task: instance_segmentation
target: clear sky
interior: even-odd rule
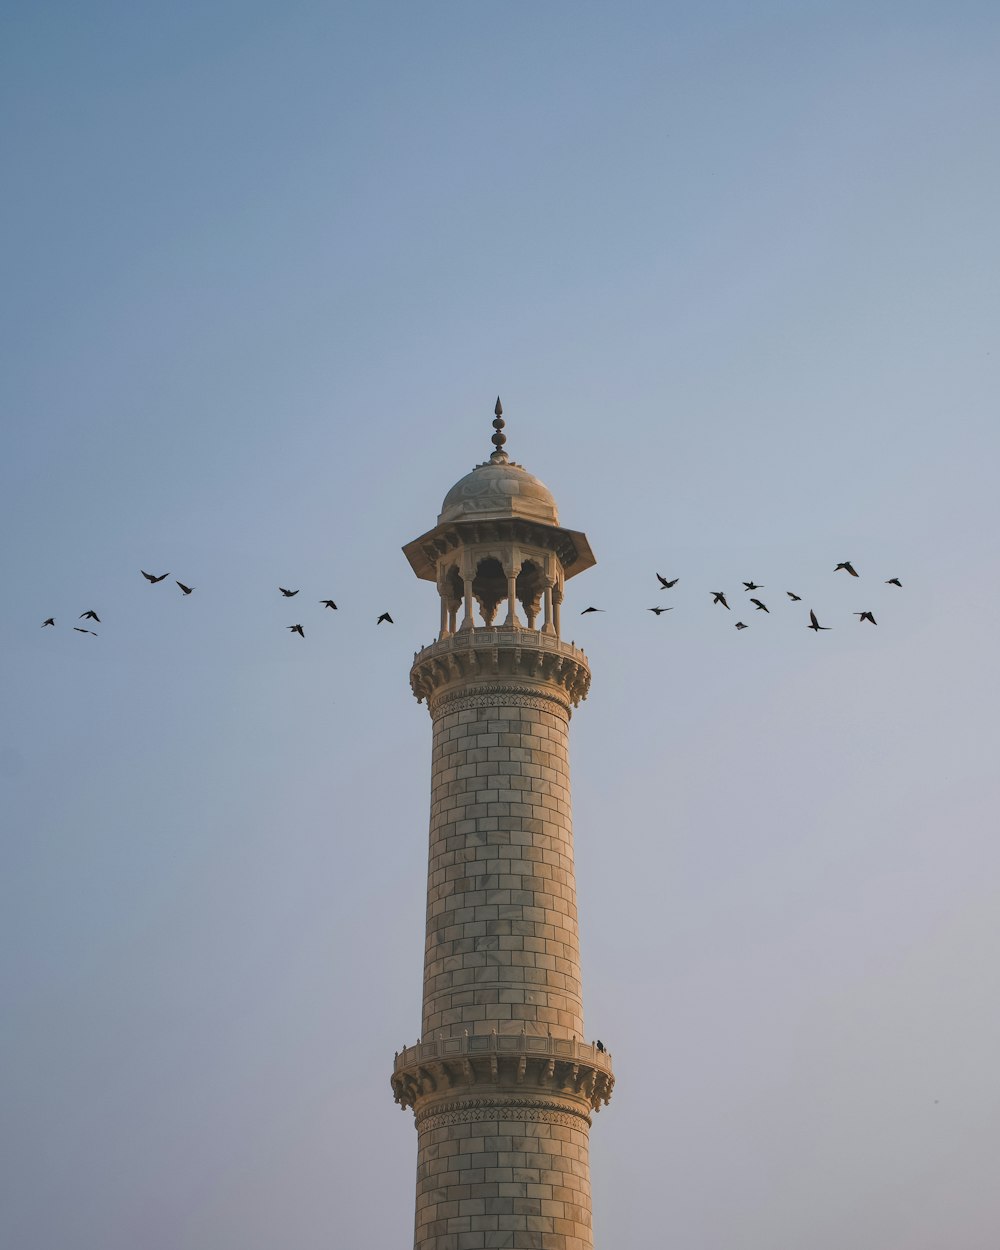
[[[7,2],[1,35],[0,517],[4,638],[0,727],[0,1243],[15,1250],[313,1250],[410,1244],[416,1135],[388,1088],[393,1052],[419,1031],[431,724],[407,690],[411,653],[435,635],[437,595],[410,573],[399,546],[432,526],[447,488],[486,455],[495,394],[504,396],[511,455],[551,486],[566,525],[586,531],[600,563],[571,584],[564,619],[593,662],[593,692],[571,723],[587,1030],[613,1050],[619,1088],[592,1131],[596,1241],[603,1250],[997,1250],[1000,1000],[997,681],[1000,322],[1000,11],[994,3],[443,4]],[[763,582],[769,616],[746,605],[742,580]],[[72,631],[87,608],[101,615],[97,638]],[[808,606],[831,631],[806,630]]]

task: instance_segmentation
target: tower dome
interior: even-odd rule
[[[481,464],[457,482],[446,494],[438,520],[439,525],[464,520],[488,520],[518,518],[554,525],[558,525],[558,514],[554,498],[544,483],[517,464],[505,460],[499,463],[490,461]]]

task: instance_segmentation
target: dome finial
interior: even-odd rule
[[[502,449],[507,437],[502,433],[505,423],[501,416],[503,411],[500,398],[498,395],[495,407],[495,418],[492,424],[496,432],[492,436],[491,440],[495,448],[490,457],[490,462],[494,464],[504,464],[509,463],[509,455]]]

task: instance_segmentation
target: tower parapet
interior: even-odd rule
[[[413,694],[428,705],[433,724],[432,787],[421,1041],[396,1055],[392,1077],[393,1096],[403,1109],[413,1108],[419,1137],[415,1250],[468,1250],[502,1245],[592,1250],[588,1137],[592,1113],[608,1102],[614,1082],[610,1055],[599,1042],[585,1042],[571,817],[568,741],[569,718],[589,690],[590,669],[584,652],[560,638],[559,610],[566,580],[596,562],[584,534],[559,527],[555,502],[545,486],[507,457],[498,400],[493,455],[448,492],[436,527],[403,548],[417,576],[436,582],[441,600],[439,639],[415,654],[410,676]]]

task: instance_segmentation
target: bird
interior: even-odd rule
[[[89,610],[79,615],[81,616],[77,619],[89,619],[100,623],[100,619],[96,612]]]
[[[169,573],[157,576],[152,575],[142,570],[140,570],[143,576],[150,584],[154,584],[160,582],[170,576]]]
[[[76,632],[80,632],[85,634],[89,634],[93,636],[98,636],[95,631],[79,627],[73,627]]]
[[[858,577],[859,575],[850,561],[839,562],[834,571],[844,570],[854,577]]]
[[[756,610],[763,610],[769,614],[769,610],[763,602],[758,599],[751,597],[750,602],[755,605]]]
[[[49,617],[43,622],[41,627],[54,626],[55,622],[54,618]]]
[[[603,1043],[600,1039],[597,1038],[596,1047],[599,1052],[604,1053],[605,1051],[605,1047]]]
[[[329,609],[337,610],[337,604],[331,599],[326,599],[319,602]]]
[[[869,621],[874,625],[878,625],[871,611],[862,611],[864,612],[853,613],[859,617],[859,623],[864,622],[865,620]]]
[[[674,609],[671,607],[664,607],[659,606],[646,609],[658,615],[662,613]]]
[[[661,589],[669,589],[676,585],[679,580],[679,577],[672,580],[668,580],[658,573],[655,574],[661,585]]]
[[[179,581],[180,580],[175,579],[176,583],[182,591],[184,596],[188,596],[192,593],[194,588],[187,586]]]
[[[901,581],[896,577],[894,577],[886,580],[885,584],[890,584],[901,588]]]
[[[298,633],[304,639],[304,630],[302,624],[295,624],[287,627],[290,631]]]
[[[710,592],[713,596],[713,603],[717,604],[720,603],[726,608],[730,610],[724,592]]]
[[[793,601],[800,601],[801,597],[794,593],[795,592],[786,591],[786,595]]]
[[[764,587],[760,584],[756,584],[751,581],[749,582],[744,582],[743,584],[745,591],[749,591],[759,589]]]
[[[748,628],[746,624],[741,621],[735,622],[735,628],[738,630],[742,630]]]
[[[592,606],[587,607],[589,608],[582,610],[581,615],[591,613],[597,612],[601,612],[606,611]]]
[[[815,612],[810,609],[810,625],[807,627],[815,631],[831,629],[833,627],[824,627],[819,624]]]
[[[376,623],[380,625],[383,621],[392,624],[394,624],[393,618],[391,616],[388,612],[383,612],[378,618]]]
[[[299,593],[298,589],[294,591],[279,587],[281,594],[285,597],[293,597]]]

